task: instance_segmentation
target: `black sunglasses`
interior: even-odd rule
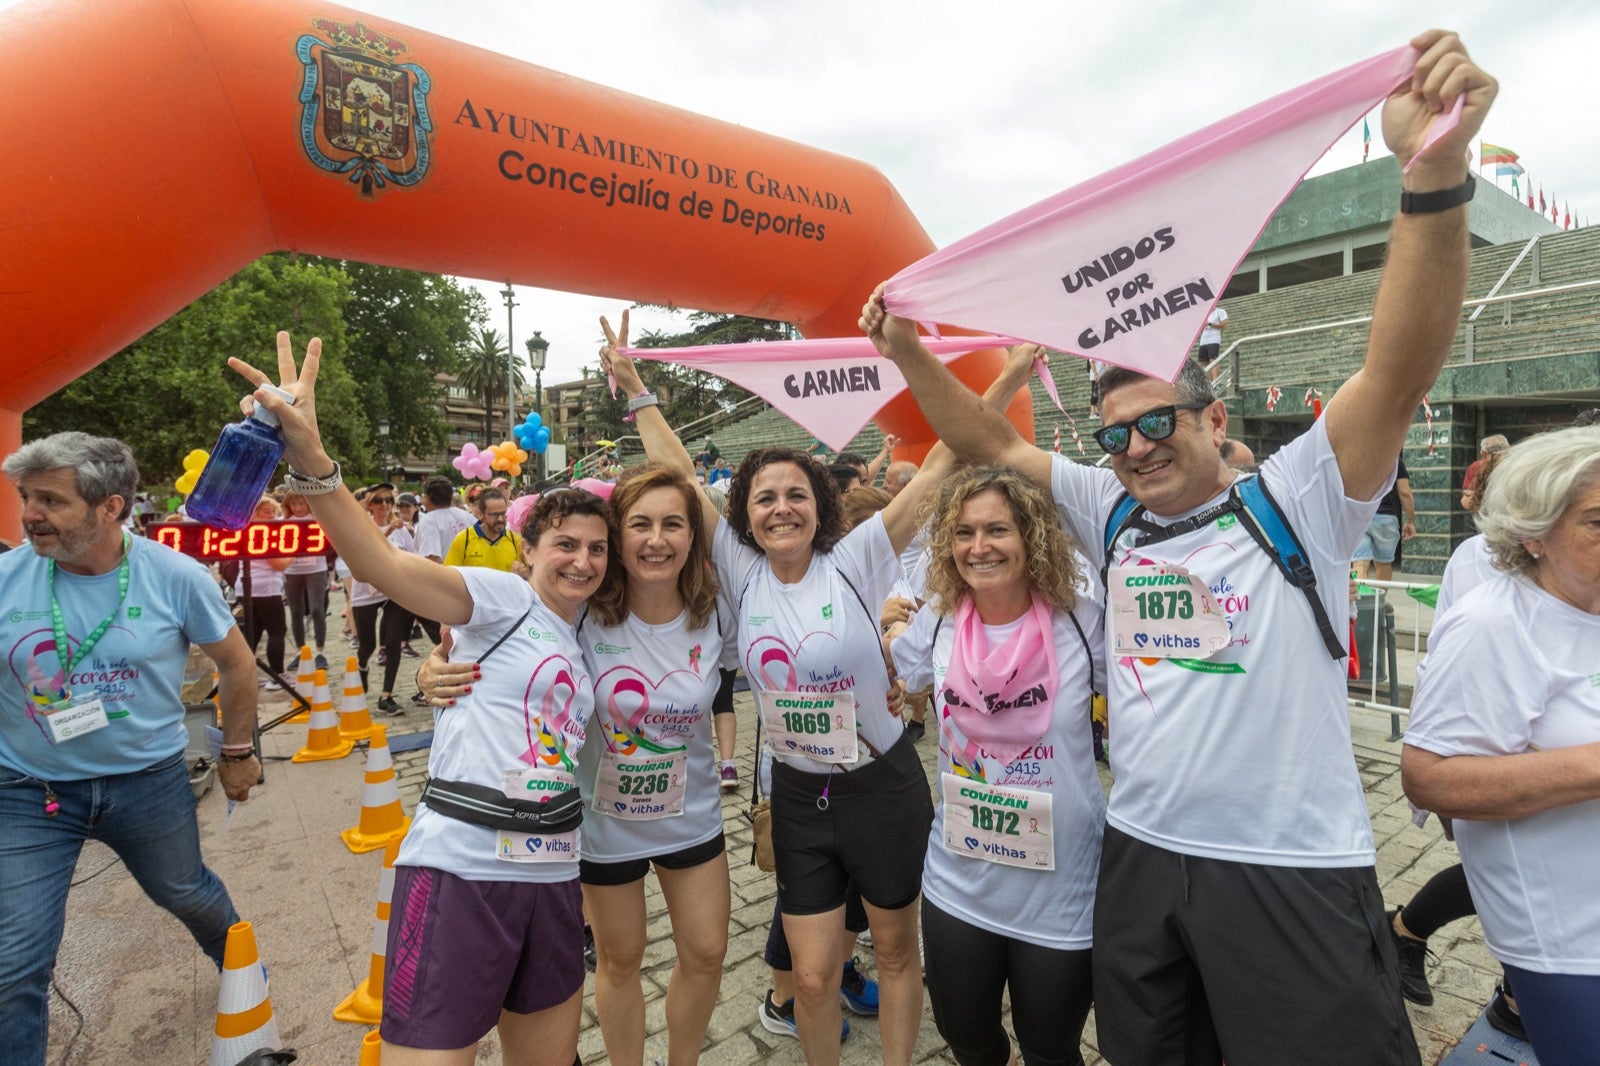
[[[374,505],[394,505],[395,501],[394,497],[373,497],[368,502]]]
[[[1115,455],[1125,452],[1131,443],[1131,431],[1136,428],[1148,441],[1159,441],[1171,437],[1176,428],[1177,412],[1204,409],[1216,401],[1196,401],[1180,404],[1163,406],[1144,412],[1132,420],[1104,426],[1094,431],[1092,435],[1102,449],[1109,454]]]

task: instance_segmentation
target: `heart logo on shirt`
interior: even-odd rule
[[[524,694],[524,715],[528,748],[519,758],[527,764],[557,766],[571,770],[572,764],[567,752],[569,737],[583,734],[583,723],[573,721],[573,704],[581,686],[588,685],[588,677],[565,656],[557,654],[546,657],[534,670]]]
[[[978,850],[980,843],[977,838],[970,836],[964,838],[964,842],[969,849],[970,850]]]
[[[760,688],[768,691],[799,692],[798,662],[803,648],[815,637],[837,642],[830,631],[813,631],[802,638],[793,648],[777,636],[763,636],[751,642],[745,653],[745,666],[747,675],[754,677]]]
[[[619,812],[626,812],[628,808],[626,803],[619,801],[614,801],[614,808]]]
[[[537,853],[542,846],[542,839],[538,837],[530,837],[526,840],[525,845],[530,852]]]
[[[646,737],[643,723],[652,705],[651,693],[657,691],[677,675],[696,676],[688,670],[673,670],[657,681],[630,664],[607,669],[595,682],[597,704],[605,708],[604,737],[609,750],[625,755],[631,755],[642,747],[657,754],[672,750]]]

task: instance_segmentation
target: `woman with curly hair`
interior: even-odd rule
[[[1102,608],[1047,495],[1013,470],[979,466],[954,475],[941,490],[931,525],[928,603],[910,622],[891,625],[884,638],[899,676],[911,687],[933,685],[939,729],[939,799],[924,866],[922,914],[927,985],[937,1026],[962,1066],[999,1066],[1011,1060],[1011,1047],[1001,1020],[1002,996],[1009,991],[1014,1028],[1024,1063],[1082,1063],[1079,1040],[1091,1003],[1091,929],[1105,804],[1092,753],[1092,696],[1103,677],[1103,662],[1086,635],[1101,632]]]

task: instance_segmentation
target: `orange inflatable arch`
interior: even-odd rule
[[[0,455],[20,445],[22,412],[130,343],[264,253],[286,250],[605,296],[787,320],[812,337],[850,334],[870,286],[934,248],[888,179],[864,163],[669,107],[333,5],[265,0],[36,0],[0,12],[0,65],[7,73],[0,118],[8,143],[0,235],[0,332],[7,350],[0,382]],[[882,409],[878,423],[904,440],[901,457],[921,458],[932,436],[908,395]],[[998,369],[1000,354],[986,351],[963,359],[957,373],[980,389]],[[18,500],[0,492],[0,529],[18,531]],[[1008,414],[1031,435],[1026,392]]]

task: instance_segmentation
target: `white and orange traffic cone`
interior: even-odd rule
[[[314,697],[315,673],[311,646],[301,645],[295,685],[296,695],[310,703]],[[309,721],[309,712],[303,710],[286,721],[298,723]]]
[[[341,738],[338,729],[337,715],[332,706],[325,670],[319,669],[315,671],[315,686],[306,745],[291,757],[291,761],[297,763],[332,760],[346,757],[353,749],[353,741]]]
[[[365,740],[373,735],[374,727],[370,717],[365,688],[360,675],[357,657],[353,655],[348,657],[339,720],[339,733],[341,738],[351,740]]]
[[[382,1066],[380,1060],[382,1040],[379,1030],[374,1030],[367,1033],[363,1038],[358,1066]]]
[[[357,826],[342,832],[341,837],[352,852],[359,853],[376,850],[404,835],[412,819],[404,815],[399,796],[391,755],[387,743],[385,725],[374,726],[368,751],[362,805]]]
[[[225,949],[210,1062],[210,1066],[235,1066],[253,1053],[263,1049],[277,1050],[279,1036],[251,923],[239,922],[230,928]]]
[[[395,875],[394,866],[400,848],[400,837],[395,837],[386,846],[382,865],[368,976],[332,1011],[335,1020],[363,1024],[376,1025],[381,1021],[387,935]]]

